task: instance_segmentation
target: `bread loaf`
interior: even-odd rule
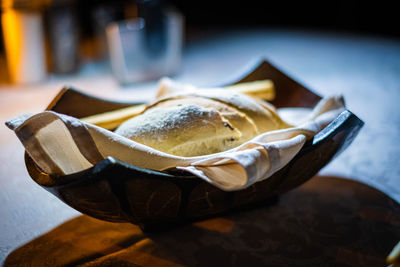
[[[228,150],[237,146],[264,132],[289,127],[286,123],[279,118],[274,107],[267,103],[236,92],[224,89],[200,90],[173,94],[162,98],[147,107],[145,111],[138,116],[128,120],[120,125],[115,132],[137,142],[170,154],[188,157],[216,153]]]

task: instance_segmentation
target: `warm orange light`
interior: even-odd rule
[[[46,71],[44,45],[44,40],[41,14],[37,12],[22,11],[9,8],[3,11],[2,16],[2,23],[6,55],[9,75],[12,82],[19,83],[27,83],[40,81],[46,76]]]
[[[16,73],[19,67],[18,65],[20,61],[22,50],[22,42],[24,42],[22,35],[20,21],[20,14],[12,9],[7,9],[2,15],[2,20],[4,39],[7,56],[7,61],[10,77],[13,82],[16,79],[17,73]]]
[[[214,219],[210,219],[194,223],[195,226],[212,231],[218,232],[221,233],[228,233],[232,231],[235,225],[235,222],[227,219],[221,218],[212,218]]]

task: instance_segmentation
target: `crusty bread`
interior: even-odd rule
[[[178,156],[196,156],[215,153],[228,150],[241,144],[264,132],[289,127],[278,116],[273,106],[259,102],[255,99],[229,90],[201,90],[172,94],[158,100],[147,108],[142,114],[123,123],[117,128],[116,133],[161,151]]]

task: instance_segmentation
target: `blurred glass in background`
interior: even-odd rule
[[[181,15],[175,11],[169,11],[152,18],[153,14],[150,17],[145,14],[140,18],[122,21],[109,24],[107,28],[107,38],[112,69],[115,76],[121,84],[126,84],[157,79],[163,76],[167,76],[174,75],[178,70],[181,64],[181,60],[183,35],[183,20]]]

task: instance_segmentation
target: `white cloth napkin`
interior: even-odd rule
[[[193,157],[181,157],[167,154],[123,137],[105,129],[83,122],[78,119],[50,111],[41,112],[32,116],[22,115],[7,122],[7,126],[14,131],[35,163],[45,172],[54,176],[75,173],[91,167],[103,159],[110,156],[139,167],[162,171],[174,167],[187,171],[223,190],[229,191],[243,189],[259,181],[266,179],[283,167],[298,153],[306,141],[311,138],[339,115],[344,109],[343,97],[335,96],[322,99],[315,108],[306,112],[302,109],[295,108],[282,110],[281,115],[296,127],[263,133],[249,141],[231,150],[209,155]]]

